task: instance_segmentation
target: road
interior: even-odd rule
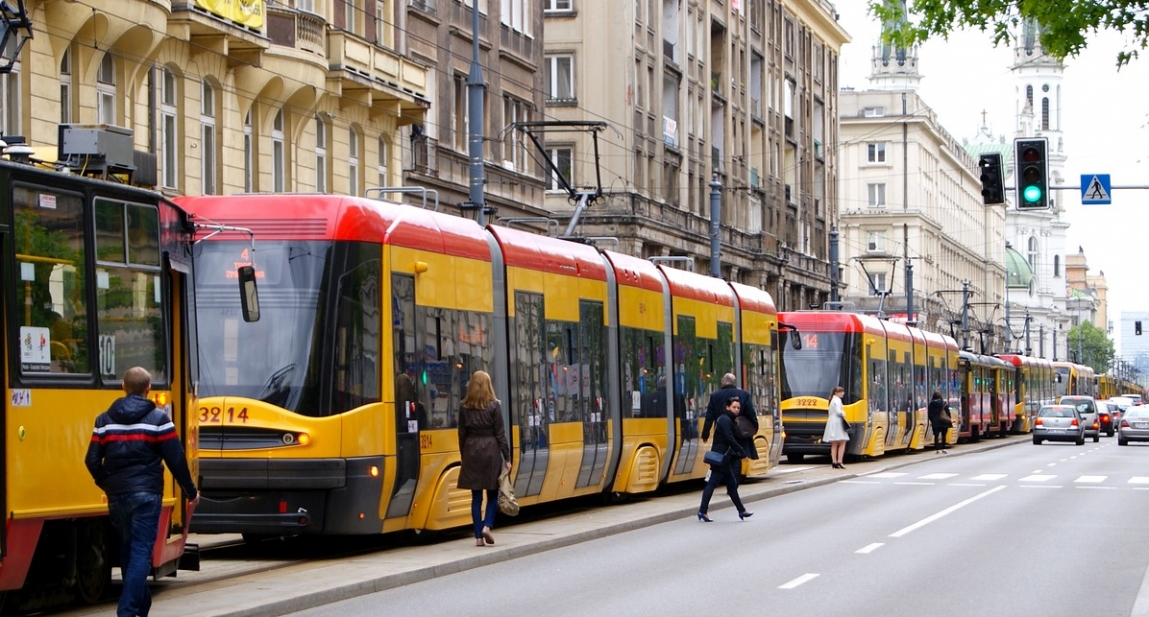
[[[708,525],[689,517],[459,572],[299,612],[296,617],[361,617],[381,615],[496,616],[654,615],[692,617],[723,614],[827,617],[833,615],[948,616],[1145,617],[1149,615],[1149,532],[1132,533],[1149,504],[1149,447],[1118,447],[1112,438],[1096,444],[1021,444],[962,457],[927,453],[914,465],[785,494],[751,504],[757,516],[740,523],[731,508],[711,510],[717,521]],[[715,495],[715,506],[727,499],[722,493]]]

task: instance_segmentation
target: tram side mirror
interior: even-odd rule
[[[254,322],[259,320],[260,314],[256,281],[256,274],[253,266],[247,265],[238,267],[238,275],[240,290],[240,295],[243,317],[246,322]]]
[[[785,330],[787,333],[792,349],[797,350],[802,349],[801,335],[798,329],[792,325],[779,322],[779,328]]]

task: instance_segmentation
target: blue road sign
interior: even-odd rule
[[[1111,182],[1109,174],[1082,174],[1080,184],[1081,192],[1081,203],[1084,205],[1103,205],[1112,203],[1111,194]]]

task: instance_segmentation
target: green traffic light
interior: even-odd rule
[[[1027,186],[1023,192],[1023,197],[1026,202],[1033,203],[1040,201],[1042,194],[1040,187],[1034,186]]]

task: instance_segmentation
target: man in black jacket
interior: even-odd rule
[[[737,387],[735,374],[727,373],[722,377],[720,389],[711,394],[708,405],[701,437],[703,441],[708,441],[714,422],[725,412],[726,404],[730,398],[738,397],[741,408],[740,417],[746,417],[752,421],[755,433],[757,432],[759,425],[753,401],[750,393]],[[750,458],[756,458],[755,453],[751,453]]]
[[[163,463],[167,465],[189,501],[197,501],[198,494],[172,420],[146,396],[151,386],[151,375],[140,366],[126,370],[123,379],[123,389],[127,395],[114,401],[109,409],[97,417],[85,463],[95,482],[107,495],[111,522],[119,531],[121,543],[120,561],[123,588],[117,610],[117,617],[147,617],[152,603],[146,581],[150,573],[153,548],[158,532],[164,486]]]

